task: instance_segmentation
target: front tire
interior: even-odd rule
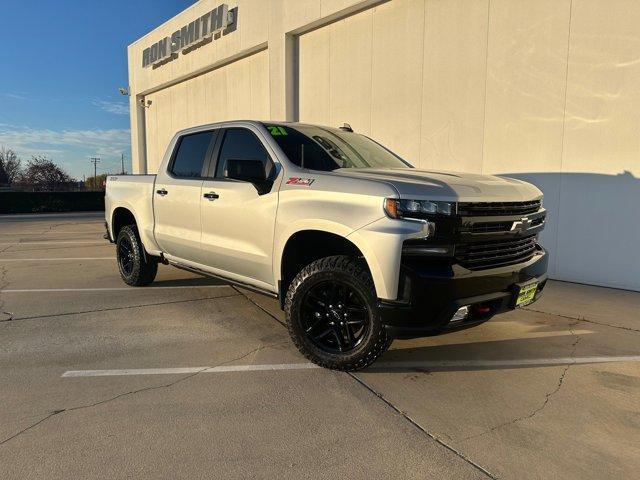
[[[121,277],[126,284],[133,286],[144,286],[152,283],[156,276],[158,265],[158,259],[149,255],[144,252],[142,243],[140,240],[136,225],[127,225],[122,228],[118,234],[116,242],[117,261]]]
[[[377,307],[377,299],[371,275],[361,261],[349,256],[331,256],[314,261],[303,269],[294,279],[288,289],[285,301],[285,315],[290,335],[295,345],[304,356],[320,366],[334,370],[352,371],[364,368],[372,363],[387,350],[391,342],[381,321]]]

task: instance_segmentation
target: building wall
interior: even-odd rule
[[[269,118],[269,73],[267,52],[264,50],[227,65],[145,96],[145,101],[152,101],[146,113],[146,125],[147,165],[148,171],[156,171],[168,144],[177,131],[193,126],[240,118]]]
[[[171,136],[182,127],[230,118],[287,119],[338,125],[345,122],[398,152],[417,167],[509,175],[531,181],[543,190],[550,220],[541,240],[551,252],[550,273],[560,279],[640,290],[640,208],[640,90],[637,85],[640,72],[640,3],[634,0],[394,0],[384,1],[326,0],[228,0],[229,7],[238,7],[237,30],[156,69],[141,69],[142,49],[218,5],[218,0],[202,0],[129,47],[134,169],[153,172]],[[137,105],[140,99],[153,102],[147,109]]]

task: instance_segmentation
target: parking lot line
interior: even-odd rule
[[[40,261],[44,262],[49,261],[63,261],[86,260],[115,260],[117,257],[63,257],[57,258],[0,258],[0,262],[17,262]]]
[[[85,292],[108,291],[132,291],[141,292],[140,288],[134,287],[106,287],[102,288],[63,288],[41,289],[8,289],[0,290],[0,293],[44,293],[67,292]],[[148,291],[166,289],[186,289],[209,288],[227,288],[229,285],[181,285],[177,286],[160,286],[146,287],[143,291]]]
[[[480,368],[485,367],[528,366],[561,365],[628,362],[640,362],[640,355],[636,356],[590,357],[574,357],[498,360],[470,360],[446,361],[379,362],[371,367],[374,371],[381,368],[388,369],[417,368],[468,367]],[[291,364],[266,364],[244,365],[229,365],[213,367],[187,367],[165,368],[131,369],[87,370],[74,370],[63,373],[60,377],[89,377],[112,376],[157,375],[197,373],[211,373],[261,371],[294,370],[321,368],[311,363],[293,363]]]
[[[177,374],[198,373],[219,373],[226,372],[259,371],[296,370],[321,368],[313,363],[298,363],[296,364],[267,364],[245,365],[228,365],[212,367],[189,367],[167,368],[135,369],[95,370],[87,370],[67,371],[61,377],[86,377],[109,376],[153,375]]]
[[[640,355],[632,355],[628,356],[607,356],[573,357],[545,358],[492,360],[484,360],[418,361],[378,362],[372,367],[397,368],[435,368],[458,367],[473,367],[478,368],[489,367],[508,367],[529,366],[562,365],[603,363],[632,362],[640,362]]]

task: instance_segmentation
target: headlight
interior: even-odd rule
[[[435,201],[398,199],[386,198],[384,204],[384,210],[389,217],[397,219],[407,218],[418,219],[423,219],[430,215],[451,215],[455,213],[455,203],[451,202]]]

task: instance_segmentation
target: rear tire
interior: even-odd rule
[[[320,366],[331,369],[349,371],[361,369],[371,364],[388,349],[392,341],[388,336],[380,318],[377,307],[377,299],[371,275],[361,261],[349,256],[330,256],[313,262],[300,271],[289,286],[285,301],[285,316],[290,335],[295,345],[304,356]]]
[[[121,277],[126,284],[133,286],[144,286],[153,282],[157,274],[158,262],[158,258],[146,254],[135,225],[128,225],[121,228],[116,241],[117,261]]]

